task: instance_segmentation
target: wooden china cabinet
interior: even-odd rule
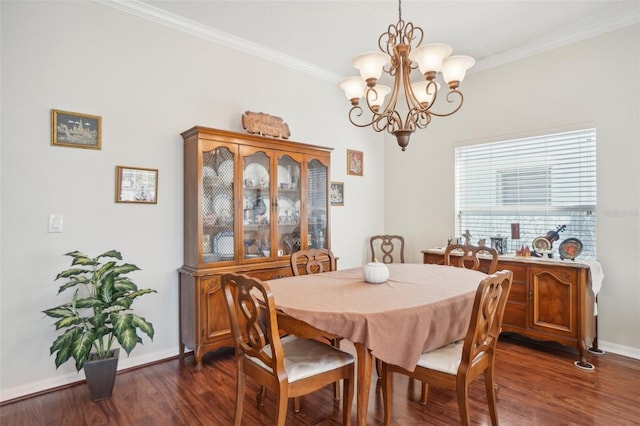
[[[184,265],[179,269],[180,305],[180,357],[184,355],[186,348],[193,350],[197,369],[201,368],[203,355],[224,346],[233,346],[221,284],[221,274],[228,272],[240,272],[267,280],[291,275],[289,259],[292,252],[308,248],[330,248],[329,191],[330,154],[333,149],[273,138],[200,127],[194,127],[182,133],[184,144]]]
[[[502,331],[514,333],[541,341],[551,341],[576,348],[580,359],[575,363],[579,368],[592,369],[592,365],[586,361],[586,353],[589,348],[597,352],[597,334],[594,312],[595,295],[592,290],[589,270],[589,266],[578,262],[528,257],[499,256],[498,270],[508,269],[514,272],[512,286],[504,314]],[[423,263],[442,264],[444,260],[443,250],[439,249],[423,250]],[[486,268],[490,262],[489,258],[481,260],[480,269]]]

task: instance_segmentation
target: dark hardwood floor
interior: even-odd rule
[[[85,383],[19,401],[2,404],[0,408],[0,422],[1,426],[50,425],[233,425],[235,390],[235,373],[231,350],[224,349],[205,356],[203,370],[196,373],[191,355],[182,361],[175,359],[118,374],[112,399],[92,403]],[[640,361],[612,354],[588,357],[597,369],[591,373],[574,368],[575,353],[555,347],[541,346],[511,339],[501,339],[498,345],[496,364],[496,380],[500,386],[498,397],[498,415],[502,425],[603,425],[640,425]],[[457,425],[459,420],[454,392],[430,388],[428,406],[419,405],[420,385],[396,374],[393,425]],[[297,414],[290,410],[287,417],[287,425],[340,425],[340,403],[334,403],[332,388],[328,387],[302,399],[302,410]],[[263,412],[255,406],[256,385],[249,380],[245,402],[244,425],[272,425],[274,405],[273,397],[267,399]],[[483,382],[479,379],[471,385],[472,423],[484,425],[489,424]],[[374,377],[369,406],[368,425],[381,425],[383,416],[381,394],[375,387]],[[345,342],[342,349],[352,350],[352,346]],[[355,397],[353,420],[355,424]]]

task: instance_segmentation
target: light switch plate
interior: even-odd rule
[[[60,214],[49,214],[48,228],[48,232],[51,233],[59,233],[63,232],[63,216]]]

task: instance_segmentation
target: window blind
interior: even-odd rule
[[[535,137],[459,147],[455,148],[455,197],[457,217],[455,234],[462,235],[467,229],[473,238],[472,242],[485,237],[487,246],[491,237],[511,237],[511,223],[519,223],[520,239],[509,242],[510,253],[523,246],[531,246],[532,240],[562,225],[567,225],[559,240],[553,244],[556,257],[558,244],[564,239],[570,237],[579,238],[583,244],[582,258],[596,258],[596,132],[594,128]]]

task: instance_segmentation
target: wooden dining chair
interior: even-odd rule
[[[397,235],[383,234],[381,235],[375,235],[370,238],[371,262],[378,261],[386,264],[395,263],[405,263],[404,254],[404,247],[405,241],[403,236]],[[378,378],[377,384],[381,385],[381,362],[376,359],[375,363],[375,367]]]
[[[454,244],[446,247],[444,254],[444,265],[456,266],[475,270],[479,270],[488,274],[492,274],[497,270],[498,262],[498,254],[497,250],[491,247],[458,244]],[[486,268],[481,267],[481,254],[487,254],[490,258],[490,265]],[[456,256],[456,252],[461,254]]]
[[[494,379],[494,368],[495,348],[501,330],[503,315],[512,281],[512,271],[504,270],[495,273],[483,279],[476,290],[470,321],[466,336],[463,340],[422,354],[413,372],[397,366],[382,362],[382,380],[384,412],[384,425],[389,425],[392,417],[393,387],[393,373],[397,372],[431,385],[455,390],[457,396],[461,425],[469,425],[469,384],[480,375],[484,375],[489,411],[492,425],[498,425]]]
[[[321,273],[321,272],[336,271],[337,260],[331,250],[327,249],[309,249],[307,250],[300,250],[292,253],[290,257],[290,264],[292,273],[295,277],[301,275],[300,271],[300,267],[303,266],[304,272],[306,274]]]
[[[404,248],[405,242],[404,237],[397,235],[386,235],[375,235],[370,238],[371,261],[377,260],[385,264],[394,263],[404,263]]]
[[[309,249],[307,250],[300,250],[293,253],[290,258],[290,264],[293,276],[297,276],[301,275],[300,270],[301,266],[306,275],[331,271],[335,271],[337,267],[337,261],[331,250],[327,249]],[[342,337],[331,335],[326,335],[325,337],[334,348],[339,348]],[[334,388],[334,400],[340,400],[340,387],[336,384]],[[299,412],[299,400],[295,398],[294,405],[294,411]]]
[[[235,426],[241,425],[244,399],[246,375],[250,377],[262,386],[257,396],[258,406],[262,409],[267,389],[276,393],[275,421],[271,424],[280,426],[285,425],[288,399],[310,393],[328,385],[343,380],[344,391],[343,406],[343,425],[350,425],[354,385],[354,356],[323,343],[310,339],[304,339],[291,335],[280,337],[275,302],[269,286],[259,279],[236,273],[224,273],[221,279],[235,347],[235,359],[237,370],[237,387],[235,417]]]

